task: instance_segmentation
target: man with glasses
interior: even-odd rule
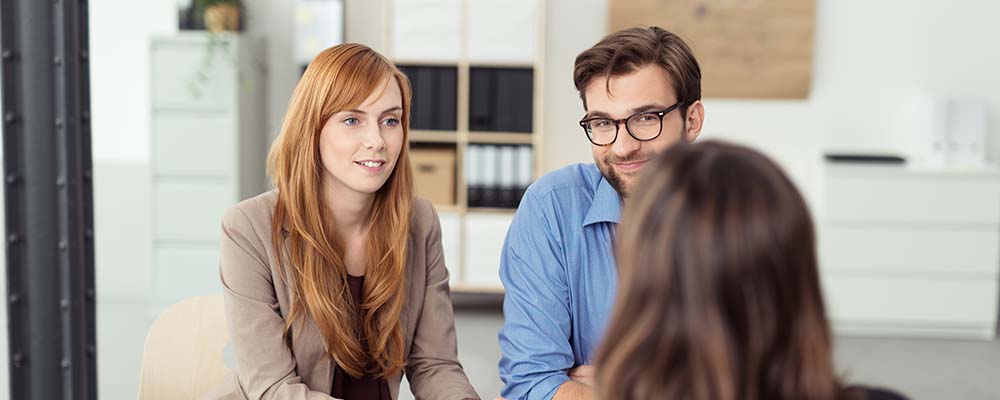
[[[580,140],[591,141],[595,164],[576,164],[545,175],[528,189],[510,226],[501,257],[500,275],[506,291],[504,306],[505,324],[499,335],[502,357],[498,368],[505,386],[501,395],[507,399],[590,399],[592,370],[589,365],[602,336],[614,297],[617,275],[614,260],[614,238],[623,202],[634,189],[643,166],[657,154],[677,141],[693,141],[701,131],[704,115],[700,85],[701,71],[689,47],[678,36],[657,27],[637,27],[612,33],[576,58],[573,82],[580,94],[586,114],[579,123],[583,130]]]

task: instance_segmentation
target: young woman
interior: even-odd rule
[[[626,203],[617,250],[620,277],[613,314],[597,359],[597,385],[603,399],[769,400],[900,399],[897,395],[881,390],[842,386],[836,375],[831,350],[831,335],[824,309],[817,269],[813,224],[802,197],[782,171],[768,158],[749,148],[709,141],[704,143],[674,146],[660,155],[648,169],[639,192]]]
[[[455,399],[478,398],[457,360],[454,322],[436,212],[427,201],[414,198],[407,144],[411,92],[407,78],[381,55],[363,45],[349,44],[328,48],[314,59],[294,90],[281,132],[270,151],[267,168],[276,189],[235,205],[224,214],[221,250],[221,278],[225,291],[225,308],[237,363],[233,378],[220,391],[222,398],[251,399],[346,399],[385,400],[397,398],[401,376],[404,372],[417,399]]]

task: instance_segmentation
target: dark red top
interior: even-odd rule
[[[354,378],[337,366],[334,371],[331,396],[339,399],[350,400],[391,400],[391,397],[387,380],[383,378],[374,378],[370,376],[359,378]],[[360,316],[362,311],[360,307],[362,301],[364,277],[357,277],[348,275],[348,285],[356,308],[355,313]],[[368,347],[365,339],[361,337],[361,342],[364,352],[368,353]]]

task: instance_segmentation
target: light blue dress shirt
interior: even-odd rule
[[[617,278],[613,248],[614,233],[621,214],[621,200],[617,191],[607,182],[594,164],[575,164],[547,174],[529,188],[521,201],[508,232],[501,256],[500,276],[506,291],[503,308],[505,321],[498,338],[502,355],[499,365],[500,376],[505,384],[502,395],[506,400],[551,399],[558,387],[568,380],[567,370],[579,365],[590,364],[603,333],[612,306]]]

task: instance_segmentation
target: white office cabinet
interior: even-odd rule
[[[227,207],[266,190],[265,169],[264,93],[265,81],[262,40],[239,34],[213,34],[202,32],[187,32],[182,34],[154,37],[151,41],[151,159],[153,258],[152,284],[153,314],[183,298],[221,291],[218,270],[221,217]]]
[[[910,170],[903,167],[828,165],[824,216],[819,225],[819,251],[823,284],[828,308],[835,329],[840,333],[900,336],[970,337],[993,338],[996,332],[1000,275],[1000,172],[955,172]]]

